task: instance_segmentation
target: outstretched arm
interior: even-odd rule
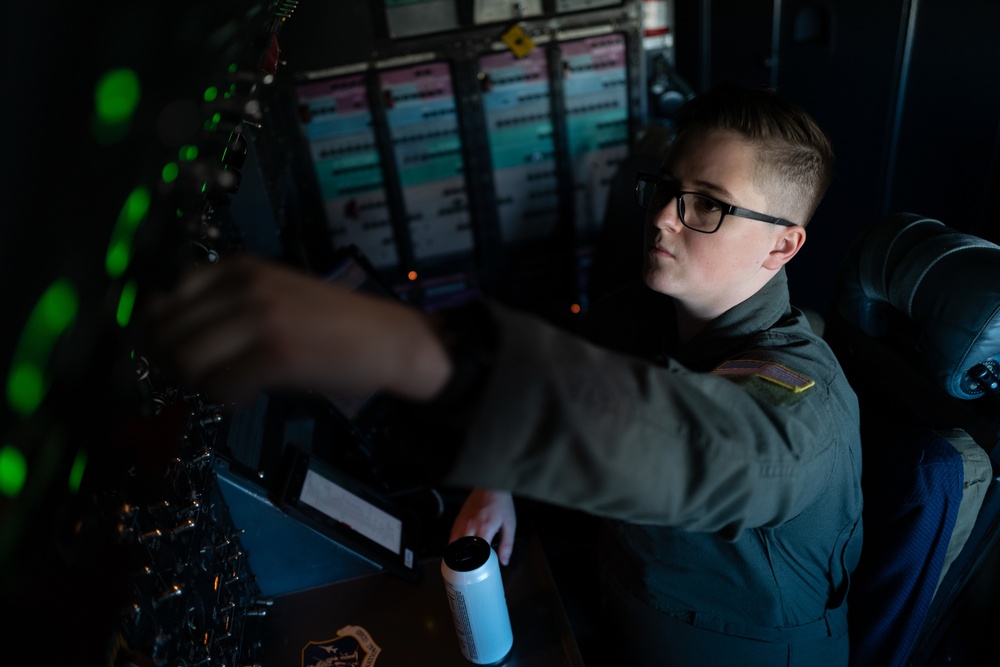
[[[261,389],[276,388],[308,389],[327,394],[364,394],[381,389],[412,401],[430,400],[445,386],[452,373],[452,365],[445,348],[427,315],[409,306],[350,291],[277,264],[251,258],[235,258],[213,266],[198,268],[186,275],[173,294],[154,298],[149,305],[153,339],[184,379],[230,400],[247,399]]]

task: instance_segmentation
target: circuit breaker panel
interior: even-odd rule
[[[454,3],[398,3],[387,3],[387,37],[376,43],[377,58],[298,72],[292,85],[297,106],[294,129],[312,160],[301,165],[324,212],[322,237],[332,246],[355,245],[400,293],[431,309],[484,290],[551,314],[586,308],[588,269],[605,215],[610,184],[645,123],[645,63],[650,50],[649,26],[645,3],[561,3],[558,9],[527,2],[518,16],[501,16],[477,2],[471,15],[456,7],[445,25],[420,25],[417,10]],[[651,44],[659,54],[667,50],[663,37]]]

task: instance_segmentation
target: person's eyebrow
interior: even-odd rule
[[[731,201],[733,197],[732,193],[727,190],[723,187],[717,184],[707,181],[697,180],[692,182],[692,186],[697,188],[702,191],[706,191],[710,195],[719,197],[719,198]]]
[[[696,180],[688,184],[684,184],[684,189],[693,188],[698,192],[729,201],[733,201],[733,194],[723,187],[715,183],[701,180]],[[661,179],[680,185],[680,183],[668,169],[661,169],[659,175]]]

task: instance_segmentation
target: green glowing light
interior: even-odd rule
[[[27,463],[22,453],[16,448],[10,445],[4,445],[0,450],[0,493],[10,497],[15,497],[19,495],[24,486],[27,473]]]
[[[56,341],[75,321],[79,305],[75,288],[61,278],[50,285],[36,304],[28,318],[13,356],[7,383],[7,401],[12,410],[23,416],[29,416],[36,411],[47,391],[45,369]]]
[[[49,334],[57,336],[70,325],[75,318],[77,309],[77,302],[75,290],[66,281],[55,281],[43,295],[37,306],[41,318],[41,324]]]
[[[218,96],[218,91],[217,87],[213,86],[206,89],[204,93],[204,100],[207,102],[211,102],[215,100]]]
[[[176,180],[179,174],[179,168],[177,164],[172,161],[164,166],[161,172],[161,178],[166,183],[171,183]]]
[[[120,68],[107,71],[98,81],[95,87],[95,109],[98,120],[102,123],[108,125],[119,125],[129,121],[137,108],[141,94],[138,76],[133,70],[125,68]]]
[[[111,237],[105,263],[107,275],[112,278],[119,278],[127,268],[132,256],[132,242],[136,231],[148,212],[151,200],[149,192],[146,188],[139,186],[133,190],[127,199],[120,213]]]
[[[80,450],[75,457],[71,470],[69,478],[69,487],[71,492],[76,493],[79,489],[86,468],[87,460],[87,455],[85,451]]]
[[[129,324],[133,311],[136,299],[137,286],[134,280],[130,280],[125,283],[118,305],[116,316],[116,321],[121,328],[125,328]]]
[[[191,145],[184,145],[179,151],[179,156],[182,161],[191,161],[196,159],[198,155],[198,150],[197,146]]]
[[[233,62],[235,63],[231,63],[228,69],[229,73],[234,73],[236,72],[238,68],[237,63]]]
[[[45,385],[42,370],[32,362],[24,361],[14,365],[9,373],[7,390],[8,398],[8,403],[13,410],[22,415],[27,416],[33,413],[41,402],[45,393]]]
[[[109,274],[113,274],[113,277],[118,277],[125,269],[130,261],[131,255],[130,248],[124,243],[116,243],[109,248],[106,258],[106,268]]]

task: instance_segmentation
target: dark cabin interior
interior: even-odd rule
[[[162,374],[142,335],[142,297],[169,288],[186,268],[250,252],[433,311],[487,295],[575,331],[591,303],[630,277],[641,212],[633,204],[634,171],[656,169],[683,100],[725,81],[770,88],[803,106],[828,132],[838,159],[832,184],[809,227],[809,242],[788,269],[792,302],[823,322],[837,322],[837,293],[857,242],[875,221],[901,212],[934,219],[963,236],[1000,245],[1000,4],[986,0],[533,0],[510,5],[469,0],[22,3],[7,9],[0,266],[6,315],[0,329],[0,585],[7,608],[0,663],[18,665],[315,665],[312,644],[331,640],[337,625],[314,620],[376,605],[400,637],[384,641],[380,664],[396,665],[386,646],[409,646],[401,665],[462,664],[444,597],[391,576],[400,565],[356,536],[283,509],[271,478],[285,474],[281,446],[298,445],[332,461],[346,487],[392,514],[402,505],[422,516],[417,560],[434,576],[461,489],[431,489],[407,476],[401,435],[377,405],[357,413],[333,409],[310,396],[271,395],[233,412]],[[523,561],[506,582],[516,631],[533,638],[516,664],[599,664],[608,658],[576,574],[577,516],[545,536],[551,508],[525,502]],[[995,523],[974,534],[983,541],[901,665],[969,664],[996,649],[990,631],[1000,619]],[[916,389],[990,452],[1000,437],[1000,403],[986,395],[967,402]],[[864,397],[888,404],[920,384],[900,373]],[[1000,374],[1000,324],[972,334],[997,347],[980,365]],[[875,361],[859,354],[852,368],[870,374]],[[990,282],[998,255],[988,255],[981,279]]]

